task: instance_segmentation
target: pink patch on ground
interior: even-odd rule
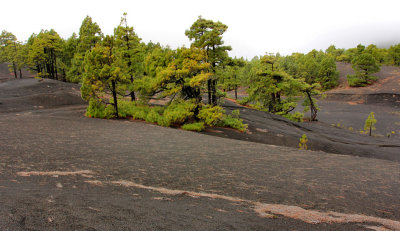
[[[22,172],[18,172],[17,175],[26,177],[29,176],[62,176],[79,175],[90,178],[95,174],[93,171],[89,170],[82,170],[78,171],[46,171],[48,172],[42,171],[38,171]]]

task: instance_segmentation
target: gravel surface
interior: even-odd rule
[[[240,133],[227,129],[215,129],[206,133],[231,137],[227,138],[161,127],[139,121],[90,119],[83,116],[86,105],[81,101],[76,93],[77,86],[48,80],[21,79],[0,83],[0,184],[0,230],[372,230],[400,230],[400,162],[382,147],[377,148],[382,154],[372,151],[365,157],[356,153],[335,154],[319,151],[304,151],[294,148],[233,139],[238,137],[232,134],[254,137],[272,133],[263,129],[282,132],[282,144],[294,142],[298,134],[311,130],[310,137],[321,137],[321,143],[335,136],[323,137],[322,132],[329,127],[338,130],[339,140],[331,143],[333,148],[352,136],[345,137],[342,130],[324,125],[297,125],[265,113],[258,113],[243,108],[252,114],[249,133]],[[34,100],[38,93],[57,98],[67,94],[71,103],[43,98]],[[355,148],[363,146],[372,147],[371,142],[386,143],[360,136],[361,144]],[[31,100],[31,105],[20,105],[21,96]],[[235,105],[228,105],[227,110],[233,109]],[[348,142],[349,150],[354,144]],[[260,124],[269,124],[264,129]]]

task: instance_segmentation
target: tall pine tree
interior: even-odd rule
[[[133,27],[128,26],[126,15],[128,14],[124,13],[119,26],[114,29],[115,43],[115,47],[118,53],[119,51],[123,61],[126,65],[130,80],[130,86],[129,86],[131,101],[135,101],[136,99],[133,85],[135,78],[143,74],[143,62],[144,56],[143,51],[143,47],[139,40],[141,40],[136,34]]]
[[[93,22],[91,16],[87,16],[83,21],[79,31],[79,35],[78,42],[74,56],[71,62],[71,67],[67,74],[67,80],[71,82],[79,82],[81,81],[84,70],[83,62],[85,57],[86,52],[89,51],[97,45],[102,39],[103,35],[100,28],[96,22]]]
[[[211,20],[205,20],[200,15],[198,19],[193,23],[189,30],[186,30],[185,34],[192,42],[191,46],[204,50],[206,53],[205,62],[210,63],[211,65],[210,72],[212,73],[211,77],[207,80],[208,98],[209,104],[217,105],[217,76],[215,75],[217,68],[221,68],[229,57],[227,51],[233,49],[229,46],[223,46],[224,42],[221,38],[228,27],[224,24],[220,22],[215,22]]]

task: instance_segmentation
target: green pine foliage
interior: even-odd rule
[[[114,113],[115,117],[119,117],[118,106],[118,95],[124,95],[126,88],[126,84],[128,80],[128,76],[125,70],[120,53],[116,53],[114,49],[114,36],[107,36],[101,44],[97,44],[94,48],[87,52],[84,62],[85,68],[81,89],[82,99],[87,100],[94,99],[107,104],[112,104],[114,108]],[[106,98],[111,95],[111,100]]]
[[[203,61],[210,64],[209,72],[212,73],[208,76],[207,83],[208,103],[211,104],[216,105],[218,100],[217,91],[218,76],[216,74],[219,68],[223,68],[226,62],[229,58],[227,51],[233,49],[229,46],[223,46],[224,42],[221,38],[228,28],[229,27],[220,22],[215,22],[211,20],[203,19],[200,15],[197,20],[193,23],[189,30],[186,30],[185,34],[192,41],[191,47],[194,47],[203,50],[205,53]]]
[[[338,72],[336,68],[336,61],[351,62],[356,75],[347,77],[351,86],[362,86],[372,83],[376,78],[371,75],[377,72],[380,64],[400,65],[400,44],[394,45],[388,49],[380,48],[372,44],[367,47],[361,44],[354,48],[341,49],[331,45],[324,51],[313,50],[306,54],[297,53],[287,56],[268,53],[260,57],[255,57],[249,61],[242,58],[230,58],[227,52],[233,48],[224,44],[223,37],[228,28],[228,25],[199,17],[185,33],[191,42],[190,48],[183,47],[175,49],[150,42],[144,45],[132,26],[128,25],[126,12],[111,36],[104,36],[99,26],[88,16],[83,20],[78,35],[74,34],[68,39],[63,39],[53,30],[43,30],[38,34],[33,34],[25,44],[18,41],[12,33],[5,31],[0,35],[0,61],[10,63],[10,69],[16,77],[19,70],[21,78],[21,68],[27,66],[43,77],[82,83],[82,98],[90,102],[86,113],[88,117],[105,118],[130,117],[144,120],[164,126],[181,126],[188,124],[195,130],[208,126],[229,126],[241,130],[245,130],[243,123],[236,115],[227,115],[221,107],[217,107],[220,98],[226,97],[226,92],[234,90],[236,99],[245,104],[252,104],[255,108],[277,114],[296,121],[302,121],[303,114],[299,112],[293,113],[298,101],[304,97],[303,105],[306,111],[311,111],[311,120],[315,120],[319,109],[315,96],[338,85]],[[162,99],[168,103],[164,106],[150,107],[149,102],[153,99]],[[247,88],[249,97],[239,100],[237,93],[239,87]],[[204,106],[202,99],[207,93],[209,106]]]
[[[240,112],[239,110],[233,110],[231,114],[232,115],[223,115],[222,120],[221,118],[218,122],[218,125],[222,127],[230,127],[238,130],[242,132],[244,132],[247,130],[248,126],[248,125],[243,123],[243,120],[239,118]]]
[[[205,105],[200,111],[198,115],[198,118],[204,121],[206,125],[212,126],[216,125],[223,117],[225,113],[224,109],[222,107],[218,106]]]
[[[309,84],[313,84],[317,83],[321,86],[322,90],[327,90],[336,87],[338,84],[339,77],[339,73],[336,68],[335,55],[335,51],[328,50],[327,53],[320,51],[314,50],[306,54],[296,53],[289,56],[283,57],[278,60],[278,66],[283,70],[292,76],[297,79],[303,79]]]
[[[25,46],[18,41],[15,35],[10,32],[3,30],[1,34],[0,35],[0,62],[7,62],[11,64],[9,64],[10,72],[12,72],[13,73],[15,78],[17,78],[17,73],[19,70],[19,77],[22,78],[22,74],[21,69],[25,64],[26,66],[26,54],[27,56],[26,46]]]
[[[96,22],[93,22],[91,17],[87,16],[83,21],[80,28],[78,40],[76,45],[76,49],[72,60],[71,61],[71,66],[67,73],[66,79],[70,82],[81,82],[85,71],[84,68],[84,61],[86,53],[96,46],[96,44],[100,43],[103,38],[103,35],[100,28]]]
[[[371,54],[367,53],[363,53],[358,56],[355,57],[352,61],[352,67],[355,71],[355,75],[349,75],[347,76],[349,85],[353,87],[358,87],[365,86],[370,84],[378,78],[375,77],[370,75],[372,74],[380,71],[380,69],[379,65],[375,59]]]
[[[376,128],[375,125],[377,121],[374,116],[374,112],[371,112],[365,122],[364,126],[364,130],[367,134],[368,131],[370,137],[372,135],[372,131],[377,129]]]
[[[144,59],[143,44],[140,43],[140,39],[137,35],[132,27],[128,26],[126,15],[128,14],[124,13],[119,26],[114,29],[115,44],[116,52],[119,52],[125,65],[128,76],[129,74],[129,79],[130,83],[128,87],[130,92],[131,101],[135,101],[136,99],[134,83],[134,80],[141,77],[143,74],[143,65]]]
[[[194,122],[196,123],[185,124],[181,127],[182,129],[190,131],[195,131],[199,132],[205,129],[205,127],[204,122]]]

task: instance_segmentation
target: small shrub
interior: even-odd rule
[[[296,113],[290,113],[282,115],[284,117],[292,121],[297,122],[302,122],[303,120],[304,114],[299,112],[294,112]]]
[[[180,100],[170,104],[164,111],[163,114],[164,120],[159,122],[161,122],[160,126],[170,126],[174,124],[182,124],[189,118],[194,116],[194,112],[193,112],[197,105],[196,103],[189,101],[180,101]]]
[[[307,134],[303,134],[301,138],[300,139],[299,145],[299,149],[303,150],[307,150],[308,147],[307,146],[308,139],[306,135]]]
[[[148,112],[150,111],[150,108],[147,106],[142,105],[138,105],[131,108],[133,109],[130,115],[133,119],[137,119],[146,120]]]
[[[218,125],[224,127],[230,127],[238,130],[242,132],[246,131],[246,130],[248,127],[248,125],[243,123],[243,120],[238,118],[236,118],[230,115],[229,115],[220,121]]]
[[[113,105],[109,104],[108,104],[105,109],[104,112],[104,118],[109,119],[114,118],[115,116],[115,110]]]
[[[145,119],[148,122],[153,123],[157,123],[161,122],[162,118],[162,117],[159,113],[157,108],[151,108],[148,113]]]
[[[135,109],[136,103],[134,102],[124,100],[120,99],[119,101],[118,99],[118,111],[119,117],[124,118],[125,118],[132,115],[132,114]]]
[[[92,99],[89,100],[89,106],[87,107],[85,115],[88,117],[99,118],[104,118],[105,116],[105,112],[104,114],[105,109],[105,105],[100,101],[92,98]]]
[[[374,116],[374,112],[371,112],[365,122],[364,129],[364,130],[366,133],[369,132],[369,136],[373,135],[372,134],[372,131],[377,129],[376,128],[375,125],[377,121]]]
[[[181,128],[185,130],[194,131],[199,131],[197,132],[204,130],[205,126],[203,122],[195,122],[197,123],[184,124]]]
[[[231,114],[232,114],[232,117],[237,118],[239,118],[240,112],[238,109],[237,110],[233,110]]]
[[[206,124],[210,126],[213,126],[217,124],[223,117],[225,113],[224,109],[222,107],[218,106],[212,106],[206,105],[208,106],[204,106],[200,111],[198,115],[198,118],[202,120]]]
[[[250,101],[249,97],[245,97],[236,101],[241,105],[245,105],[250,102]]]
[[[217,125],[223,127],[230,127],[238,130],[242,132],[246,131],[248,127],[248,125],[247,124],[243,124],[243,120],[239,118],[240,112],[239,110],[233,110],[231,114],[232,115],[223,116],[223,118],[218,121]]]
[[[349,86],[354,87],[363,87],[367,85],[367,84],[364,80],[359,78],[355,75],[347,75],[347,79]]]

